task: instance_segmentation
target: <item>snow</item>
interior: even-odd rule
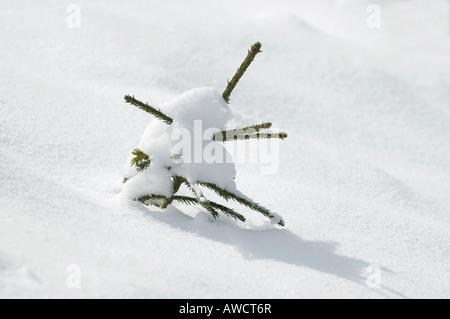
[[[174,119],[173,127],[180,128],[186,128],[193,134],[195,129],[194,125],[196,120],[202,120],[202,125],[206,128],[215,128],[218,130],[224,130],[229,119],[233,118],[230,108],[221,95],[215,88],[204,87],[191,89],[176,97],[167,103],[163,105],[162,109]]]
[[[172,177],[179,176],[186,178],[192,186],[198,181],[212,183],[221,187],[235,188],[234,179],[236,175],[235,164],[231,161],[226,161],[226,150],[223,144],[212,141],[213,133],[225,130],[228,121],[239,121],[233,115],[228,105],[217,90],[210,88],[194,88],[176,97],[161,107],[162,111],[173,119],[173,123],[169,125],[157,119],[152,119],[140,141],[138,148],[150,157],[151,161],[150,167],[142,172],[137,172],[135,167],[130,167],[130,160],[127,161],[125,175],[129,180],[123,185],[125,197],[132,200],[144,195],[156,194],[172,197]],[[199,188],[194,187],[198,197],[202,197],[202,192]]]
[[[163,2],[149,1],[76,1],[80,10],[80,28],[68,28],[69,3],[46,0],[3,0],[0,4],[0,278],[0,297],[35,297],[288,298],[316,297],[363,298],[450,298],[450,131],[449,92],[450,78],[450,4],[444,0],[379,1],[381,28],[367,28],[369,1],[208,1],[204,0]],[[289,136],[279,143],[279,168],[275,174],[261,174],[261,164],[236,163],[236,185],[244,194],[284,217],[286,228],[269,225],[255,212],[245,210],[246,224],[225,218],[214,221],[210,215],[198,208],[178,206],[163,211],[125,200],[122,191],[123,167],[139,141],[152,116],[124,103],[123,96],[128,93],[174,116],[183,109],[169,110],[170,100],[193,88],[215,87],[204,92],[209,100],[223,90],[253,42],[261,41],[262,50],[231,95],[230,112],[239,113],[252,124],[270,121]],[[79,266],[80,289],[71,289],[67,283],[74,278],[73,265]],[[217,124],[218,128],[225,123],[226,115]],[[213,107],[227,109],[219,103]]]

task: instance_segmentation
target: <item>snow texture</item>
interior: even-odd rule
[[[328,0],[234,1],[87,1],[68,2],[45,0],[1,0],[0,11],[0,297],[29,297],[292,298],[313,297],[366,298],[450,298],[450,105],[450,50],[449,3],[445,0],[379,0],[380,27],[373,27],[373,1]],[[124,94],[131,94],[175,117],[183,118],[184,109],[170,109],[171,100],[192,88],[213,87],[222,92],[251,45],[259,40],[264,46],[232,94],[230,108],[255,123],[270,121],[290,136],[279,145],[279,168],[276,174],[262,174],[257,164],[235,164],[237,187],[249,197],[283,215],[287,226],[283,229],[272,227],[255,212],[245,212],[246,224],[223,218],[215,221],[200,208],[170,207],[162,212],[125,199],[122,192],[123,166],[133,148],[147,144],[136,145],[146,125],[162,128],[167,124],[151,121],[151,116],[123,102]],[[214,107],[225,115],[211,120],[218,128],[226,122],[228,109],[218,100]],[[155,184],[137,180],[131,192]],[[72,269],[79,269],[79,289],[67,284],[77,279]],[[156,181],[158,189],[168,187],[167,180]],[[210,101],[218,93],[203,91]],[[194,91],[180,96],[201,98]]]

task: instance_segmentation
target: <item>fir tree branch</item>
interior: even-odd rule
[[[212,201],[204,202],[205,203],[200,202],[195,198],[194,197],[182,196],[173,196],[173,201],[178,201],[184,204],[189,205],[199,205],[203,207],[209,211],[211,211],[211,207],[214,211],[216,210],[220,211],[229,216],[235,219],[237,219],[243,222],[247,221],[246,220],[244,216],[229,208],[217,203]],[[209,207],[205,207],[206,204]]]
[[[272,125],[272,123],[270,122],[263,122],[262,124],[258,124],[242,128],[241,130],[244,131],[250,130],[254,130],[258,132],[262,129],[269,129]]]
[[[215,219],[219,217],[219,213],[214,209],[206,198],[203,198],[203,201],[199,196],[195,190],[189,182],[185,178],[181,177],[181,178],[186,185],[188,189],[192,192],[196,199],[197,203],[207,210],[207,211],[211,213],[211,214]]]
[[[247,132],[248,133],[253,133],[258,132],[263,129],[269,129],[272,125],[272,123],[268,122],[263,122],[265,123],[250,126],[242,128],[239,128],[231,130],[225,130],[214,134],[212,140],[225,141],[227,140],[227,137],[244,134]]]
[[[175,195],[177,196],[173,196],[173,200],[176,201],[180,202],[187,205],[199,205],[199,204],[196,198],[187,196],[183,196]]]
[[[135,199],[136,200],[140,201],[142,204],[147,205],[144,203],[150,200],[164,200],[168,198],[162,195],[157,195],[153,194],[151,195],[144,195],[140,197]]]
[[[199,196],[195,190],[187,180],[187,179],[183,177],[179,177],[183,180],[182,181],[186,186],[192,193],[195,197],[196,198],[198,199],[196,200],[200,200]]]
[[[261,139],[266,139],[279,138],[283,140],[287,137],[287,133],[283,132],[279,133],[264,133],[248,134],[242,133],[244,134],[231,135],[233,134],[223,136],[219,131],[218,135],[215,134],[213,137],[213,141],[217,139],[218,142],[235,141],[240,140]]]
[[[167,206],[171,204],[174,199],[174,193],[175,195],[178,191],[180,187],[183,182],[183,178],[176,176],[174,177],[173,178],[173,183],[172,196],[169,198],[164,199],[160,206],[160,208],[164,209],[168,207]]]
[[[146,103],[144,103],[134,98],[134,96],[126,95],[124,98],[126,102],[139,108],[140,109],[153,115],[157,118],[161,120],[170,125],[173,121],[173,119],[161,112],[161,110],[153,108]]]
[[[264,216],[270,219],[276,218],[277,216],[266,208],[254,202],[249,199],[244,198],[244,195],[241,196],[237,194],[231,192],[217,186],[216,184],[207,182],[197,181],[196,184],[207,188],[213,191],[227,201],[231,199],[242,205],[262,214]],[[197,199],[197,202],[201,205],[206,209],[211,212],[214,217],[217,212],[213,213],[214,210],[217,209],[227,214],[228,213],[224,211],[214,204],[218,204],[209,200],[205,201],[201,201],[197,193],[186,179],[182,177],[180,178],[192,192]],[[231,210],[232,211],[228,211],[229,215],[235,218],[242,220],[238,215],[245,219],[243,216]],[[284,220],[280,217],[277,225],[284,226]],[[228,207],[222,206],[225,209],[229,209]]]
[[[227,201],[231,199],[246,207],[247,207],[262,214],[267,218],[271,219],[275,217],[269,210],[258,204],[251,201],[219,187],[213,183],[201,182],[197,182],[198,185],[205,187],[213,191],[218,195],[222,197]],[[282,225],[284,227],[284,221]]]
[[[232,209],[217,203],[209,200],[208,202],[213,208],[222,212],[232,218],[237,219],[243,222],[247,221],[246,220],[244,216],[238,213]]]
[[[141,172],[148,168],[151,162],[150,157],[138,148],[135,148],[132,152],[132,153],[135,157],[132,158],[131,163],[131,167],[135,165],[136,165],[136,170],[140,172]]]
[[[247,69],[254,59],[257,54],[261,52],[261,43],[258,42],[254,44],[248,52],[248,55],[237,70],[234,76],[231,81],[228,81],[228,84],[225,90],[222,95],[225,101],[228,103],[230,102],[230,96],[233,90]]]
[[[211,213],[211,214],[214,218],[215,219],[219,218],[219,213],[214,209],[209,201],[201,202],[203,201],[198,201],[199,204],[209,212]]]

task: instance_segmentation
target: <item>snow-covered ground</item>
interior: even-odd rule
[[[450,2],[444,0],[310,1],[210,1],[105,1],[1,0],[0,11],[0,297],[110,297],[217,298],[228,297],[281,298],[324,297],[391,298],[450,297]],[[280,165],[277,174],[261,174],[260,165],[238,164],[236,182],[240,191],[285,217],[286,228],[270,225],[258,214],[246,210],[247,225],[224,218],[213,222],[203,210],[181,207],[161,211],[126,201],[121,194],[124,165],[152,117],[123,102],[123,96],[128,93],[157,106],[193,87],[215,87],[221,93],[249,48],[256,40],[262,43],[264,52],[257,57],[231,96],[231,107],[256,122],[271,121],[290,136],[280,143]]]

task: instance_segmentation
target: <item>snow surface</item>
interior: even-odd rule
[[[450,89],[450,3],[444,0],[377,1],[381,11],[381,29],[370,29],[366,26],[368,1],[203,1],[76,1],[81,11],[81,28],[67,28],[70,1],[1,0],[0,13],[0,297],[229,297],[280,298],[322,297],[395,298],[450,298]],[[286,227],[282,229],[263,223],[259,214],[246,210],[247,225],[224,218],[213,222],[207,213],[195,208],[174,207],[161,211],[123,200],[121,194],[123,166],[149,122],[149,115],[124,103],[123,96],[128,93],[157,107],[193,87],[213,87],[223,90],[251,44],[258,41],[264,46],[232,95],[230,108],[253,119],[252,123],[271,121],[290,136],[280,143],[280,165],[277,174],[261,174],[259,165],[238,163],[236,182],[242,192],[284,216]],[[75,264],[80,272],[80,289],[70,289],[67,283]]]

